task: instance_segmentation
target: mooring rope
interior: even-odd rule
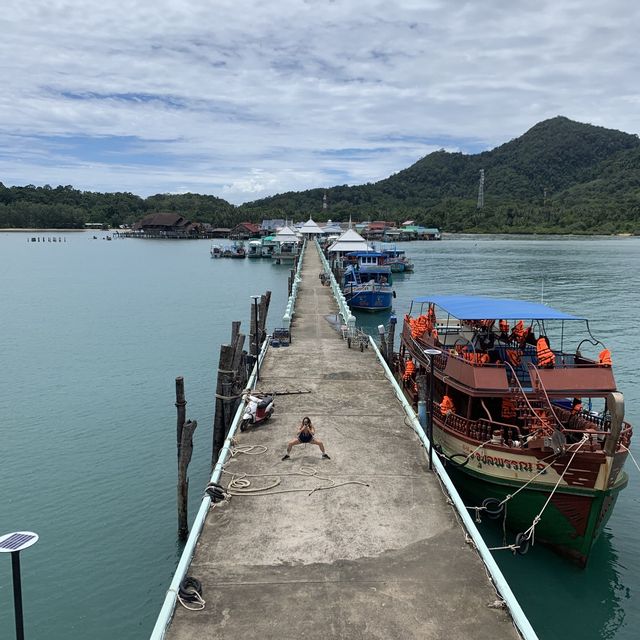
[[[623,449],[627,451],[638,471],[640,471],[640,467],[638,463],[631,452],[629,448],[622,444],[620,444],[620,445]]]
[[[531,526],[523,532],[523,540],[531,540],[531,544],[534,544],[535,527],[539,522],[544,512],[551,500],[564,476],[580,449],[589,439],[587,435],[585,435],[580,442],[556,483],[553,489],[550,493],[541,510],[534,518]]]

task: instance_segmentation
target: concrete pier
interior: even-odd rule
[[[499,599],[476,552],[465,540],[465,534],[442,491],[437,477],[428,471],[423,449],[413,430],[406,425],[404,413],[372,349],[349,349],[328,320],[337,311],[330,288],[320,285],[321,262],[313,246],[305,254],[291,346],[270,350],[260,371],[260,391],[310,390],[308,394],[276,396],[276,410],[270,422],[237,435],[237,446],[260,445],[247,453],[237,453],[225,467],[222,484],[244,473],[252,488],[273,487],[255,495],[239,495],[209,510],[188,574],[201,581],[206,609],[190,612],[178,604],[166,637],[176,640],[226,639],[230,640],[333,639],[493,639],[519,637],[506,610],[489,606]],[[310,444],[295,446],[288,461],[281,459],[303,416],[309,416],[331,459],[322,459],[319,448]]]

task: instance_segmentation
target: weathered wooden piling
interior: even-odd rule
[[[177,488],[178,522],[178,537],[185,540],[188,535],[188,466],[191,460],[193,448],[192,436],[197,426],[197,421],[185,421],[187,403],[185,398],[183,377],[176,377],[176,384],[177,434],[178,479]]]

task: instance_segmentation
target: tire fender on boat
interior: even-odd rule
[[[483,500],[482,505],[488,518],[493,519],[498,519],[502,514],[504,510],[504,506],[501,501],[495,498],[487,498]]]
[[[525,555],[529,550],[531,545],[530,538],[523,533],[517,533],[515,540],[516,552],[520,555]]]

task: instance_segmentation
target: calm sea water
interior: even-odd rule
[[[92,239],[92,233],[65,234],[66,243],[27,243],[25,234],[0,233],[0,486],[0,533],[23,529],[34,530],[42,536],[37,545],[21,554],[27,638],[39,640],[146,638],[151,631],[181,550],[176,542],[174,381],[177,374],[185,377],[188,417],[199,420],[191,469],[190,517],[194,517],[209,471],[215,380],[219,345],[228,340],[231,320],[238,319],[248,328],[250,295],[273,291],[269,326],[278,326],[285,305],[288,268],[261,261],[210,260],[207,241],[176,242]],[[563,310],[590,317],[592,331],[612,349],[618,385],[625,394],[628,421],[640,423],[640,382],[635,353],[640,283],[635,276],[640,267],[640,239],[623,238],[523,238],[460,236],[437,243],[402,244],[416,264],[416,273],[396,277],[396,312],[400,320],[415,295],[452,292],[511,296],[544,301]],[[579,570],[538,545],[524,558],[497,551],[496,557],[540,638],[636,638],[639,625],[640,557],[636,549],[636,532],[640,524],[639,473],[629,460],[630,486],[623,492],[603,537],[598,541],[587,570]],[[10,558],[0,556],[0,639],[13,636]],[[388,314],[359,316],[363,325],[371,329],[387,319]],[[491,544],[499,544],[502,536],[492,528],[483,529]],[[640,445],[634,441],[632,451],[640,461]]]

